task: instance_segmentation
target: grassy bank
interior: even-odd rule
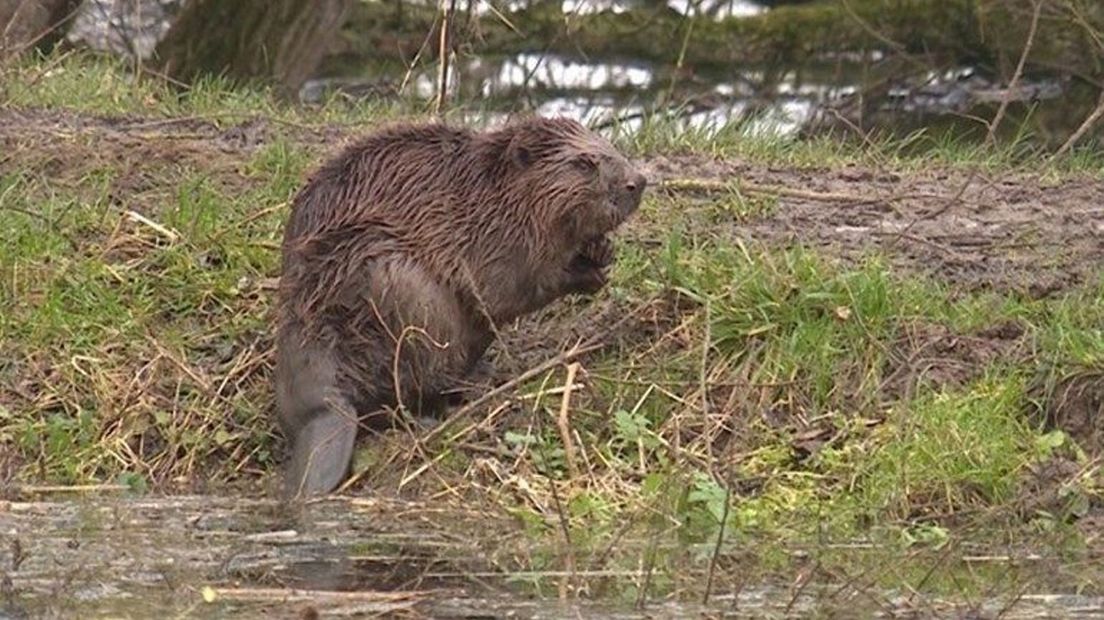
[[[713,556],[725,584],[777,567],[815,565],[838,576],[895,558],[894,570],[861,578],[951,589],[966,587],[947,574],[930,575],[947,548],[963,554],[1045,543],[1093,546],[1092,534],[1068,525],[1098,510],[1101,481],[1092,428],[1069,434],[1044,426],[1043,417],[1094,413],[1104,355],[1104,281],[1098,275],[1040,296],[997,286],[969,286],[901,265],[890,250],[841,255],[833,247],[750,239],[736,232],[789,211],[791,193],[664,189],[657,184],[622,241],[611,287],[593,300],[569,300],[506,330],[494,356],[499,382],[539,367],[580,338],[599,347],[582,358],[574,383],[565,364],[556,363],[432,437],[389,436],[360,450],[357,493],[401,493],[448,503],[472,502],[516,518],[530,554],[502,560],[520,568],[594,570],[650,566],[655,580],[616,591],[630,600],[640,588],[697,590]],[[5,76],[0,154],[0,442],[2,479],[17,485],[113,482],[154,490],[257,488],[277,475],[281,441],[270,424],[270,314],[279,240],[289,198],[312,166],[344,141],[381,120],[418,115],[401,105],[355,107],[336,101],[313,110],[287,107],[258,92],[229,91],[213,80],[178,95],[150,76],[137,80],[112,63],[73,56],[15,67]],[[682,132],[659,120],[618,142],[645,161],[694,156],[760,176],[772,169],[801,170],[810,183],[844,169],[871,175],[1004,179],[1032,187],[1068,179],[1093,187],[1101,167],[1087,152],[1044,164],[1022,144],[997,147],[773,140],[726,127],[711,134]],[[964,564],[965,582],[982,583],[990,573]],[[850,207],[824,204],[825,219]],[[949,181],[941,200],[953,200],[957,186]]]
[[[257,117],[278,124],[287,136],[300,136],[313,131],[316,141],[323,129],[355,131],[386,121],[412,117],[425,118],[434,104],[429,100],[380,98],[351,103],[337,94],[323,104],[305,108],[280,102],[261,89],[232,88],[217,78],[203,79],[182,91],[149,74],[134,75],[126,62],[74,54],[42,60],[34,59],[4,68],[0,85],[0,103],[15,108],[60,108],[98,115],[147,117],[166,120],[202,119],[224,127]],[[1037,147],[1026,127],[1014,132],[1014,139],[987,146],[946,135],[935,137],[919,132],[903,139],[869,136],[831,135],[802,141],[771,135],[769,119],[749,119],[746,123],[688,129],[682,122],[660,115],[643,118],[643,126],[634,131],[615,123],[607,132],[625,151],[640,157],[662,153],[690,153],[802,168],[814,168],[864,165],[904,170],[936,166],[1002,171],[1028,170],[1054,176],[1066,174],[1102,175],[1104,159],[1095,147],[1075,148],[1070,153],[1053,160]],[[475,124],[490,123],[496,115],[473,102],[461,102],[448,111],[445,117]]]

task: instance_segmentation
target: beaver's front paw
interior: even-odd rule
[[[608,237],[603,236],[586,243],[572,259],[567,269],[567,284],[568,292],[587,294],[596,293],[608,283],[607,267],[614,262],[614,247]]]

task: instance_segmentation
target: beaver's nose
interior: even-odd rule
[[[637,174],[631,178],[626,185],[626,190],[632,193],[642,193],[647,185],[647,178],[642,174]]]

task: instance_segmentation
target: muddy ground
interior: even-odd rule
[[[1098,278],[1104,254],[1104,184],[1098,179],[1073,178],[1055,182],[1025,173],[989,175],[934,169],[902,173],[859,167],[792,170],[739,162],[706,160],[695,157],[656,157],[646,163],[658,181],[689,178],[746,182],[762,188],[795,192],[780,196],[779,204],[765,215],[730,225],[729,232],[741,238],[781,245],[802,244],[827,254],[854,260],[873,250],[884,253],[901,272],[920,272],[965,289],[1012,291],[1038,298]]]

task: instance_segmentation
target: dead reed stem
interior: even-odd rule
[[[455,9],[455,0],[448,0],[447,4],[442,0],[442,8],[443,16],[439,38],[439,64],[438,91],[435,106],[435,114],[440,115],[444,109],[447,97],[449,66],[451,51],[451,26]]]
[[[574,444],[571,438],[571,430],[569,421],[570,401],[576,375],[580,367],[579,362],[572,362],[567,365],[567,377],[564,385],[559,413],[556,421],[564,448],[566,464],[570,477],[574,479],[578,476],[577,462]]]

